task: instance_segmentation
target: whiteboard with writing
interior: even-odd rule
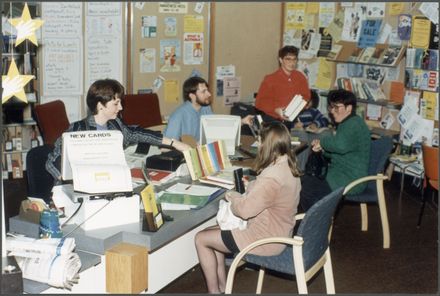
[[[86,83],[85,87],[88,88],[95,80],[108,78],[115,79],[122,83],[122,54],[121,50],[122,46],[120,37],[93,37],[88,39],[86,57]]]
[[[82,64],[82,42],[81,38],[46,38],[42,40],[44,44],[43,57],[43,95],[73,94],[78,95],[82,94],[83,75]]]
[[[122,64],[123,60],[122,51],[123,46],[122,29],[122,7],[121,3],[103,2],[91,2],[87,3],[86,24],[86,35],[85,58],[86,71],[85,88],[88,88],[95,80],[109,78],[117,80],[123,84],[123,68]]]
[[[61,37],[71,36],[75,37],[82,36],[83,29],[82,28],[82,2],[42,2],[42,19],[44,20],[44,24],[42,27],[42,33],[44,37]]]

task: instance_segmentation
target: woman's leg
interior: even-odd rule
[[[225,291],[226,281],[226,274],[225,259],[225,255],[223,252],[215,251],[215,253],[217,260],[217,274],[219,290],[223,293]]]
[[[195,243],[200,264],[204,274],[209,294],[210,293],[216,293],[223,292],[219,289],[224,289],[225,281],[225,271],[224,254],[220,255],[217,253],[228,253],[230,252],[226,246],[225,246],[221,237],[221,231],[218,227],[214,229],[206,229],[196,234]]]

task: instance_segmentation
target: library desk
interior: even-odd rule
[[[69,236],[75,238],[76,250],[81,259],[83,265],[80,275],[79,283],[74,285],[71,291],[51,287],[47,285],[24,279],[24,292],[29,293],[88,293],[106,293],[105,251],[122,242],[129,243],[148,248],[148,288],[145,293],[155,293],[198,264],[198,260],[194,242],[194,237],[196,233],[205,228],[216,224],[216,218],[219,200],[224,196],[219,196],[218,198],[199,210],[181,211],[166,211],[166,214],[172,216],[174,220],[166,223],[156,232],[148,232],[142,231],[142,219],[137,223],[118,226],[88,231],[79,228]],[[10,218],[10,231],[21,233],[34,238],[38,237],[38,225],[23,220],[18,216]],[[74,225],[65,225],[62,232],[67,233],[73,229]]]

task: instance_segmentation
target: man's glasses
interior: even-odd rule
[[[288,62],[297,62],[298,59],[295,57],[285,57],[284,56],[283,61]]]
[[[334,110],[336,112],[340,111],[339,110],[339,108],[344,107],[346,106],[343,104],[331,104],[333,105],[329,105],[327,108],[329,112],[330,111]]]

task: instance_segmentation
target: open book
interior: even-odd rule
[[[90,194],[121,194],[130,193],[133,191],[130,170],[126,162],[123,150],[123,134],[119,131],[107,131],[89,131],[67,132],[63,134],[62,138],[63,142],[62,159],[62,176],[64,180],[73,179],[73,185],[74,191]]]
[[[289,121],[293,121],[298,115],[300,113],[307,103],[307,101],[303,99],[304,98],[300,95],[295,95],[292,99],[289,104],[285,109],[284,111],[284,115],[289,118]]]

